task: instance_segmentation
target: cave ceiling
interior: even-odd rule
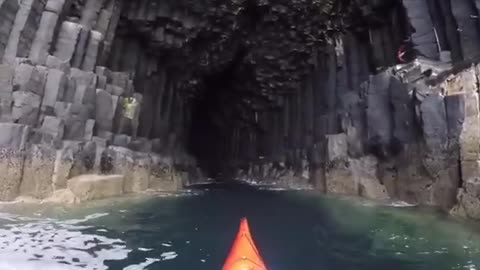
[[[193,98],[212,87],[212,81],[223,81],[223,84],[214,83],[216,88],[221,88],[222,114],[226,117],[234,116],[240,119],[252,119],[257,111],[279,109],[283,106],[283,97],[299,89],[307,76],[318,63],[318,59],[327,54],[326,45],[335,43],[335,38],[346,31],[364,33],[369,26],[388,18],[388,13],[375,11],[398,1],[394,0],[202,0],[165,0],[125,1],[117,35],[141,40],[143,49],[158,60],[161,64],[174,71],[177,88],[183,94]]]
[[[244,101],[241,106],[246,106],[256,110],[267,107],[281,106],[280,96],[298,89],[302,80],[317,63],[316,59],[324,52],[323,48],[328,43],[334,42],[334,37],[350,29],[361,29],[372,16],[372,9],[393,1],[326,0],[164,0],[156,1],[125,1],[119,30],[119,34],[141,39],[146,50],[172,69],[178,70],[178,79],[183,90],[187,93],[195,95],[200,89],[205,88],[205,78],[214,74],[229,78],[229,83],[225,90],[231,95],[240,95]]]

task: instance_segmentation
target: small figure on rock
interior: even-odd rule
[[[410,42],[410,38],[409,38],[405,40],[404,40],[400,46],[397,51],[397,60],[399,64],[403,64],[407,63],[411,61],[415,58],[415,51],[412,47],[411,43]]]

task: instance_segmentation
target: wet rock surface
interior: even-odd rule
[[[479,174],[480,144],[479,69],[477,62],[480,43],[480,31],[473,18],[480,16],[477,2],[472,0],[423,2],[407,0],[375,1],[262,1],[184,1],[170,2],[151,0],[125,1],[82,1],[30,0],[21,2],[5,0],[0,2],[0,112],[0,146],[2,155],[1,200],[12,200],[21,195],[41,199],[53,196],[65,201],[79,201],[125,193],[139,193],[150,189],[175,190],[203,178],[203,174],[295,187],[313,187],[325,192],[361,196],[378,200],[398,199],[413,203],[438,206],[445,210],[480,220],[480,202],[476,189]],[[108,175],[122,175],[121,189],[96,196],[94,191],[76,192],[69,188],[70,180],[84,177],[91,179],[77,189],[94,190]]]
[[[364,115],[364,120],[357,122],[358,116],[350,113],[351,108],[338,108],[340,132],[335,134],[325,132],[315,145],[310,146],[311,155],[307,159],[310,166],[310,185],[329,193],[351,195],[357,195],[376,200],[399,199],[411,203],[433,205],[456,214],[473,218],[478,218],[479,201],[475,189],[478,176],[478,126],[479,122],[478,103],[478,67],[472,63],[467,69],[455,70],[455,64],[433,72],[428,76],[418,77],[426,70],[432,71],[430,60],[419,58],[410,64],[393,66],[374,76],[367,77],[359,96],[348,101],[349,104],[361,104],[356,112]],[[256,165],[250,165],[251,170],[247,170],[253,178],[262,179],[263,175],[254,169]],[[296,171],[295,163],[290,163],[290,171]],[[351,93],[346,93],[344,99],[352,99]],[[266,177],[275,178],[275,174]]]
[[[71,203],[120,195],[126,193],[150,190],[176,190],[184,186],[183,179],[177,177],[180,170],[198,172],[198,169],[189,164],[167,162],[177,155],[184,155],[179,148],[166,153],[164,147],[152,150],[151,141],[164,141],[171,133],[178,132],[179,124],[177,120],[167,123],[163,132],[167,137],[138,137],[140,112],[143,105],[143,94],[135,90],[143,87],[134,83],[134,74],[128,69],[114,70],[106,66],[121,14],[123,1],[89,1],[85,7],[80,1],[30,0],[19,3],[15,1],[0,1],[0,10],[2,29],[0,36],[0,59],[4,60],[0,67],[0,112],[1,188],[0,201],[10,201],[17,197],[44,200],[63,201]],[[165,101],[166,115],[178,114],[178,105],[182,100],[175,92],[175,97],[170,94]],[[75,19],[76,8],[81,8],[79,20]],[[111,147],[110,144],[121,144],[125,149]],[[122,172],[121,177],[111,177],[118,172]],[[159,157],[152,160],[151,154]],[[177,145],[183,143],[177,139]]]

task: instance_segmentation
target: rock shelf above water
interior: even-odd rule
[[[87,200],[105,196],[154,190],[177,190],[192,182],[202,182],[207,177],[250,179],[264,183],[273,182],[289,186],[312,186],[323,192],[362,196],[373,199],[398,199],[410,203],[431,205],[472,218],[480,219],[478,187],[480,148],[479,69],[477,65],[480,46],[479,6],[476,1],[430,1],[392,0],[387,1],[281,0],[132,1],[110,0],[0,0],[0,201],[10,201],[20,196],[44,199],[56,195],[67,200]],[[101,186],[109,186],[113,179],[122,184],[107,189],[104,196]]]

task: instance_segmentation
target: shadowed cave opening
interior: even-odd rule
[[[226,113],[231,105],[240,103],[242,97],[237,95],[232,95],[232,90],[235,88],[234,83],[240,81],[238,75],[241,80],[242,75],[239,70],[242,61],[246,54],[246,48],[239,48],[235,53],[234,58],[221,69],[202,78],[203,80],[202,88],[197,92],[197,96],[193,104],[193,109],[190,132],[188,136],[187,148],[197,159],[199,165],[207,176],[213,178],[217,178],[221,172],[225,172],[225,167],[227,158],[224,147],[228,141],[235,118],[229,119]],[[227,103],[225,99],[229,99]]]
[[[231,166],[237,169],[243,166],[248,167],[246,161],[267,158],[276,164],[283,161],[289,166],[300,166],[293,156],[282,157],[282,147],[293,148],[298,147],[289,137],[289,132],[272,136],[272,132],[278,132],[282,130],[274,130],[274,117],[284,115],[284,106],[293,106],[285,103],[284,99],[292,93],[303,91],[306,86],[305,81],[310,74],[323,68],[325,73],[331,73],[328,68],[336,68],[339,73],[343,67],[321,67],[321,62],[329,57],[328,44],[336,35],[343,35],[345,31],[352,31],[357,41],[364,45],[369,43],[371,38],[368,27],[394,27],[396,23],[398,34],[392,35],[394,50],[382,52],[385,59],[378,59],[377,52],[370,51],[365,65],[369,72],[374,72],[379,66],[384,68],[395,63],[396,48],[405,41],[405,37],[409,35],[405,11],[397,0],[381,2],[370,13],[360,17],[359,9],[347,1],[336,1],[339,13],[349,14],[348,20],[350,24],[327,30],[316,43],[318,47],[304,47],[307,43],[297,43],[286,40],[278,42],[269,31],[304,31],[295,27],[291,21],[284,21],[279,17],[277,21],[265,23],[275,10],[275,5],[259,5],[253,1],[246,1],[241,21],[242,29],[231,36],[231,52],[228,61],[220,65],[211,72],[200,77],[201,87],[195,91],[190,129],[188,136],[187,149],[196,157],[198,164],[206,175],[217,180],[229,179]],[[269,42],[276,42],[278,51],[272,63],[263,63],[258,58],[269,58]],[[257,72],[266,66],[273,70],[272,75],[263,81],[259,80]],[[306,20],[307,28],[316,20],[306,17],[298,22]],[[345,61],[353,61],[350,52],[344,52]],[[282,67],[281,63],[291,57],[290,67]],[[267,39],[266,43],[260,44],[250,41],[257,39]],[[264,92],[264,84],[274,87],[268,92]],[[281,23],[286,24],[273,29],[268,27]],[[412,51],[408,51],[408,60],[415,56]],[[384,23],[392,18],[394,21],[393,26]],[[305,136],[313,136],[314,131],[309,130]],[[300,12],[292,17],[299,18],[304,15]],[[319,19],[326,24],[329,17]],[[298,51],[302,52],[292,57],[292,52]],[[301,105],[297,110],[303,110],[306,105]],[[328,91],[320,88],[313,91]],[[263,115],[277,115],[272,118]],[[244,103],[251,98],[252,103]],[[258,55],[259,51],[266,55]],[[341,58],[339,54],[333,58]]]
[[[260,160],[277,165],[300,168],[303,160],[313,148],[313,144],[322,141],[324,134],[334,134],[342,131],[338,113],[343,110],[340,96],[349,91],[354,92],[369,75],[396,63],[395,57],[398,48],[409,34],[407,17],[400,0],[366,2],[362,1],[336,0],[279,1],[261,0],[232,1],[208,0],[202,3],[184,0],[176,2],[153,2],[162,11],[155,16],[145,18],[133,11],[138,7],[131,3],[124,5],[108,66],[115,71],[132,71],[135,75],[135,86],[144,96],[138,136],[159,140],[161,152],[178,156],[181,161],[183,149],[193,157],[204,174],[214,179],[229,179],[229,174],[239,169],[248,170],[251,164]]]

